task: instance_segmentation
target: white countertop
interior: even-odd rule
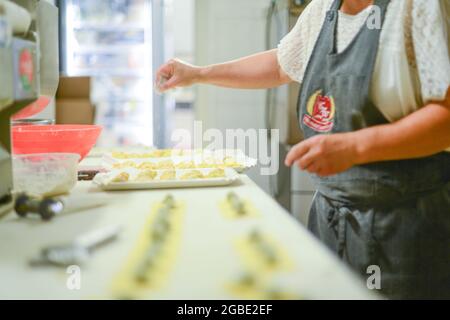
[[[169,193],[186,204],[181,247],[166,285],[160,290],[151,294],[148,299],[235,299],[223,287],[242,273],[243,268],[233,245],[233,240],[246,234],[256,226],[280,242],[295,262],[294,271],[288,274],[280,274],[275,277],[276,284],[310,299],[371,299],[376,297],[365,288],[365,284],[351,273],[288,213],[258,187],[246,176],[242,174],[242,181],[229,187],[169,190],[155,190],[108,193],[111,197],[111,204],[105,207],[60,216],[47,223],[31,219],[19,219],[13,212],[0,220],[0,299],[96,299],[111,298],[111,283],[134,244],[155,202],[160,201]],[[124,229],[119,239],[96,252],[93,256],[81,269],[81,290],[67,290],[66,283],[68,276],[64,269],[51,268],[32,268],[26,263],[45,246],[68,242],[80,234],[116,223],[122,224]],[[260,218],[231,221],[225,219],[219,212],[219,203],[230,190],[251,201],[261,214]],[[79,182],[72,193],[102,192],[89,182]]]

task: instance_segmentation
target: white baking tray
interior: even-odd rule
[[[239,174],[234,170],[228,168],[224,169],[226,177],[183,180],[179,179],[182,175],[190,171],[195,170],[202,172],[205,175],[216,169],[198,169],[174,170],[176,173],[176,179],[172,180],[160,180],[159,177],[165,170],[155,170],[158,174],[154,180],[146,181],[132,181],[142,170],[141,170],[131,168],[127,169],[113,170],[107,173],[98,173],[92,182],[101,188],[106,191],[134,190],[153,189],[186,188],[224,186],[229,185],[240,179]],[[127,172],[130,176],[130,181],[124,182],[111,182],[112,179],[122,172]]]

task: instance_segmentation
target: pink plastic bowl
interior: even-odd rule
[[[40,126],[14,126],[12,129],[12,134],[13,154],[55,153],[74,153],[79,154],[82,160],[94,146],[102,130],[102,126],[92,125],[44,125]]]

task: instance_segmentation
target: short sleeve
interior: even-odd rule
[[[430,0],[415,0],[412,12],[412,32],[414,49],[421,88],[422,98],[425,103],[435,100],[444,100],[448,89],[450,85],[450,65],[448,35],[449,31],[448,12],[448,1]]]
[[[282,70],[294,81],[301,83],[303,80],[304,74],[316,41],[321,28],[329,0],[314,0],[304,10],[293,29],[282,39],[278,47],[278,61]]]

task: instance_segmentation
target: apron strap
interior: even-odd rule
[[[330,6],[330,11],[335,11],[339,10],[342,4],[342,0],[334,0],[334,1],[331,7]]]
[[[382,28],[383,28],[387,10],[387,8],[390,2],[390,0],[375,0],[374,5],[378,7],[380,9],[381,29],[379,30],[371,30],[376,32],[376,36],[374,37],[374,41],[379,41],[379,36],[380,38]],[[374,59],[370,59],[368,66],[369,70],[374,70],[376,61],[375,57]],[[371,84],[371,81],[366,81],[366,82],[363,88],[364,92],[370,92],[369,88]],[[377,114],[372,116],[376,119],[381,119],[379,118],[384,119],[384,116],[382,116],[381,112],[377,112]],[[379,46],[377,44],[376,51],[372,53],[376,56],[378,53]],[[372,11],[367,19],[368,19],[369,19],[371,15],[375,14],[376,11],[372,10]],[[377,108],[376,111],[380,111]]]

